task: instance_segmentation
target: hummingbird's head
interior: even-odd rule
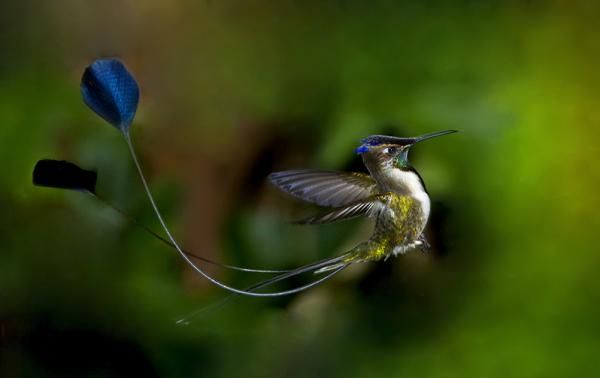
[[[391,136],[379,135],[373,135],[361,140],[361,145],[356,149],[356,153],[368,158],[376,160],[380,164],[384,166],[401,167],[409,167],[408,157],[408,153],[411,147],[420,142],[428,139],[457,132],[457,130],[446,130],[435,132],[416,137],[403,138]]]

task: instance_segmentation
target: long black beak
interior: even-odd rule
[[[383,144],[393,144],[401,146],[406,146],[410,147],[415,144],[425,140],[449,134],[459,132],[456,130],[445,130],[422,135],[417,137],[413,137],[405,138],[392,136],[380,135],[373,135],[366,138],[362,139],[362,145],[357,148],[356,152],[360,154],[368,151],[371,146],[375,146]]]
[[[458,132],[458,130],[443,130],[445,131],[440,131],[427,134],[417,137],[413,138],[409,138],[414,140],[410,144],[412,145],[430,139],[441,136]]]

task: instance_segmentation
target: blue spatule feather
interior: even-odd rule
[[[125,133],[127,132],[134,118],[136,112],[139,99],[139,88],[133,76],[128,72],[123,63],[116,59],[101,59],[95,61],[85,69],[81,82],[81,91],[84,102],[97,114],[119,130]]]

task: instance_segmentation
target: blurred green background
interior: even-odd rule
[[[337,376],[352,377],[546,377],[593,376],[600,373],[599,195],[600,171],[598,167],[600,30],[597,22],[600,6],[591,1],[456,1],[452,2],[384,1],[169,1],[70,1],[6,1],[0,7],[0,157],[4,165],[0,179],[0,377],[216,376],[275,377]],[[355,267],[314,290],[281,299],[237,299],[192,319],[188,326],[175,325],[177,319],[226,295],[193,273],[175,253],[85,194],[32,187],[30,171],[39,158],[67,159],[99,172],[98,192],[152,227],[158,228],[120,135],[82,104],[78,83],[84,68],[97,57],[120,56],[139,81],[143,95],[132,134],[157,199],[175,233],[187,248],[219,261],[268,268],[292,267],[345,251],[368,235],[371,225],[363,220],[310,228],[291,225],[287,222],[314,210],[270,188],[265,179],[270,171],[297,168],[360,170],[363,166],[353,151],[361,137],[379,133],[408,136],[454,127],[463,132],[414,147],[410,158],[425,179],[434,203],[427,234],[434,248],[429,254],[413,253],[382,263]],[[220,279],[240,287],[261,278],[209,268]],[[296,279],[278,288],[289,288],[302,282]]]

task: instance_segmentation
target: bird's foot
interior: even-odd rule
[[[430,243],[427,240],[423,234],[422,236],[417,240],[421,242],[421,245],[418,246],[421,251],[425,253],[425,252],[429,252],[428,251],[431,247]]]

